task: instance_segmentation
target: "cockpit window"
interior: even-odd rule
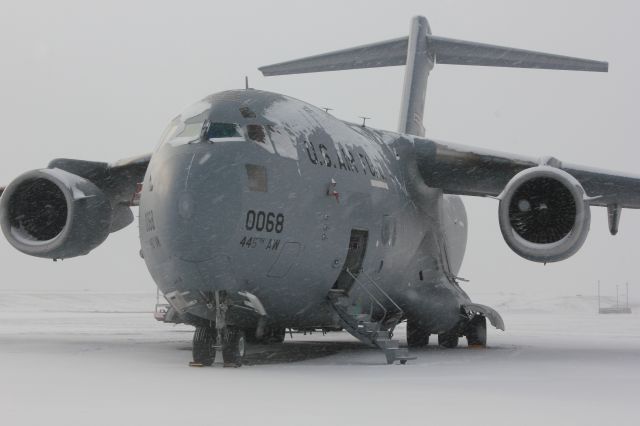
[[[209,101],[204,100],[195,104],[188,108],[183,113],[172,120],[163,133],[161,137],[159,146],[166,143],[175,146],[199,141],[203,126],[209,115],[211,104]]]
[[[159,146],[166,144],[173,146],[203,142],[241,142],[245,141],[245,130],[235,123],[228,123],[215,121],[209,118],[211,114],[211,103],[207,100],[203,100],[191,106],[180,115],[174,118],[164,131],[161,137]]]
[[[211,122],[207,134],[207,139],[227,138],[231,138],[242,137],[239,130],[239,126],[237,124],[229,123]]]
[[[260,125],[250,124],[251,125],[247,125],[247,127],[248,137],[252,140],[256,142],[263,143],[264,145],[266,136],[265,132],[264,127]]]
[[[199,139],[202,129],[205,120],[201,121],[197,120],[192,122],[187,121],[179,132],[174,136],[177,138],[186,138],[192,140]]]
[[[173,119],[165,129],[162,134],[159,142],[158,147],[162,145],[173,138],[175,134],[178,130],[180,126],[180,117],[178,116]]]

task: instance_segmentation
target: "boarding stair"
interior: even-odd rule
[[[386,357],[388,365],[397,361],[404,365],[408,360],[416,358],[410,356],[407,348],[401,348],[398,340],[393,340],[393,331],[395,327],[404,317],[404,312],[392,298],[367,274],[363,270],[356,274],[347,269],[346,271],[353,279],[354,284],[349,290],[339,289],[331,289],[328,295],[329,302],[338,315],[344,329],[364,343],[382,350]]]

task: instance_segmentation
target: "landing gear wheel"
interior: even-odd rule
[[[245,348],[246,340],[244,330],[233,328],[228,328],[227,339],[223,347],[223,359],[225,367],[241,367],[245,352]]]
[[[192,365],[205,366],[211,366],[214,361],[216,352],[214,346],[216,339],[216,329],[208,326],[197,326],[193,338],[193,347],[192,351],[193,361]]]
[[[407,322],[407,343],[409,348],[418,348],[427,346],[429,342],[430,333],[427,331],[421,322],[416,320],[408,319]]]
[[[486,347],[487,341],[487,332],[486,317],[479,315],[475,315],[470,321],[467,327],[467,331],[466,336],[469,347]]]
[[[457,333],[453,332],[449,332],[445,333],[442,333],[438,335],[438,343],[441,347],[448,348],[454,348],[458,346],[458,341],[459,339]]]

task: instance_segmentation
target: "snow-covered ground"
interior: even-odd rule
[[[464,344],[451,351],[434,346],[413,353],[419,358],[403,366],[387,366],[381,353],[363,346],[345,333],[288,337],[284,345],[252,348],[245,367],[237,369],[187,367],[191,354],[191,328],[157,323],[150,313],[155,302],[153,294],[41,293],[0,292],[0,425],[328,425],[425,425],[429,423],[511,425],[637,425],[640,421],[636,406],[640,389],[640,319],[639,315],[597,315],[595,298],[577,296],[563,298],[531,299],[511,294],[494,294],[483,297],[503,313],[508,332],[489,331],[490,346],[487,350],[468,349]],[[404,327],[396,333],[404,339]]]

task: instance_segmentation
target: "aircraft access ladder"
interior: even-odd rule
[[[364,343],[382,350],[386,357],[388,365],[398,361],[402,364],[415,357],[409,356],[407,348],[401,348],[398,340],[391,339],[394,327],[403,319],[404,312],[382,288],[367,274],[362,270],[358,276],[347,269],[346,271],[354,280],[354,284],[350,290],[331,289],[328,296],[331,305],[338,315],[344,329]],[[361,304],[351,294],[354,288],[360,288],[359,299],[366,298],[369,306],[367,313]],[[366,283],[357,278],[361,275],[365,275]]]

